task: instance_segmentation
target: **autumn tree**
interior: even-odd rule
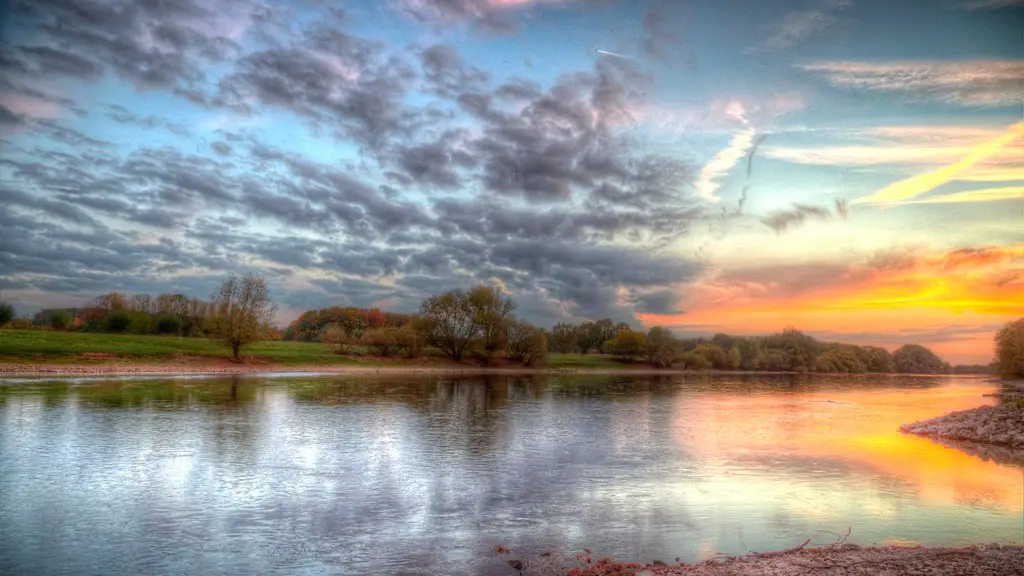
[[[264,339],[265,329],[271,322],[276,309],[269,296],[269,291],[264,278],[255,274],[248,274],[242,278],[232,273],[214,297],[214,312],[210,322],[211,334],[231,346],[234,359],[238,359],[241,346]]]
[[[531,366],[545,363],[547,359],[548,347],[547,338],[541,330],[525,322],[514,320],[508,323],[507,335],[508,355],[509,359],[522,363],[527,366]]]
[[[996,359],[1000,375],[1007,378],[1016,377],[1024,377],[1024,317],[1005,325],[997,334],[995,338],[996,352]]]

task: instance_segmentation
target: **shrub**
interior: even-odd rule
[[[15,318],[11,320],[11,328],[21,330],[27,330],[35,328],[31,320],[24,318]]]
[[[344,355],[352,353],[353,340],[342,326],[338,324],[330,324],[324,328],[321,334],[321,342],[328,346],[331,351],[337,354]]]
[[[105,329],[110,332],[125,332],[131,325],[132,318],[127,311],[121,309],[112,311],[105,316]]]
[[[7,324],[13,320],[15,315],[13,307],[10,303],[0,302],[0,326]]]
[[[178,317],[171,315],[162,315],[157,319],[156,326],[156,333],[167,335],[170,334],[176,334],[180,332],[182,325],[181,321]]]
[[[685,368],[693,370],[705,370],[711,368],[711,362],[702,354],[696,351],[688,351],[679,358]]]
[[[643,333],[626,329],[621,331],[613,338],[606,341],[602,348],[604,352],[613,356],[621,360],[630,361],[643,355],[646,349],[646,339]]]
[[[546,363],[548,354],[548,341],[543,331],[527,323],[513,320],[509,324],[507,331],[508,358],[515,361],[520,362],[527,366],[537,365]]]
[[[366,331],[361,338],[361,342],[365,345],[375,350],[380,356],[387,357],[397,350],[400,329],[391,327],[373,329]]]
[[[415,358],[420,356],[425,342],[425,336],[412,325],[406,325],[396,331],[396,350],[408,358]]]
[[[49,321],[50,327],[56,330],[64,330],[71,324],[71,318],[69,314],[61,310],[53,312],[50,316]]]
[[[130,319],[130,331],[135,334],[150,334],[153,330],[153,319],[147,312],[135,311],[130,310],[128,312]]]

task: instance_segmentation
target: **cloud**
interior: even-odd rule
[[[821,76],[831,85],[841,88],[901,94],[911,101],[927,101],[958,106],[981,107],[1017,106],[1024,98],[1024,85],[1019,81],[1024,75],[1024,60],[963,60],[959,61],[914,61],[894,62],[828,61],[800,64],[798,68]]]
[[[868,196],[855,199],[853,204],[881,204],[905,200],[925,193],[953,179],[960,173],[968,170],[976,164],[995,154],[1014,141],[1024,135],[1024,123],[1017,123],[1009,127],[1004,134],[993,140],[977,146],[968,154],[955,163],[948,165],[937,170],[917,175],[907,179],[895,182]]]
[[[442,29],[467,24],[471,25],[487,32],[500,34],[512,32],[520,28],[514,11],[534,5],[541,6],[545,5],[554,6],[568,3],[573,0],[399,0],[397,4],[400,10],[417,20]]]
[[[996,188],[975,190],[939,195],[916,200],[910,200],[892,203],[896,205],[909,204],[932,204],[955,203],[994,202],[1009,200],[1024,200],[1024,187],[1005,187],[1003,188]]]
[[[758,46],[748,49],[747,53],[784,51],[791,48],[811,38],[819,36],[828,28],[836,24],[838,20],[835,13],[853,4],[852,0],[825,0],[818,3],[816,8],[789,12],[772,24],[773,33]]]
[[[901,246],[882,253],[848,254],[844,261],[810,259],[801,263],[781,258],[719,269],[709,268],[682,294],[686,315],[660,314],[640,314],[645,325],[702,326],[707,332],[756,333],[772,332],[788,326],[837,339],[850,335],[892,332],[927,343],[920,331],[937,329],[970,331],[975,325],[995,326],[1024,314],[1024,304],[1019,297],[1024,284],[1024,243],[1004,246],[980,246],[941,251]],[[957,352],[962,355],[984,360],[991,356],[991,339],[985,339]]]
[[[1024,0],[956,0],[954,6],[968,10],[993,10],[1002,8],[1017,7],[1024,7]]]
[[[710,202],[716,203],[721,199],[715,194],[722,184],[716,181],[723,177],[743,159],[753,145],[756,132],[753,128],[748,128],[734,135],[728,146],[720,151],[703,167],[697,180],[694,185],[696,196]]]
[[[794,204],[792,208],[788,210],[782,210],[774,212],[760,219],[761,222],[779,234],[791,228],[801,225],[809,218],[815,218],[821,220],[829,219],[832,215],[828,209],[821,207],[802,204]]]

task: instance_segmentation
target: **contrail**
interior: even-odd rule
[[[598,53],[603,54],[615,57],[632,60],[632,58],[628,56],[612,52],[599,49],[594,49]]]

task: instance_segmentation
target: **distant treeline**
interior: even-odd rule
[[[181,294],[163,294],[156,296],[145,294],[128,295],[118,292],[112,292],[97,297],[78,308],[56,308],[39,310],[30,320],[13,318],[11,322],[14,328],[47,328],[55,330],[72,330],[90,332],[172,335],[178,336],[207,337],[211,335],[214,327],[211,321],[217,314],[216,301],[187,297]],[[260,339],[281,339],[278,331],[270,326],[265,326]]]
[[[473,356],[488,361],[501,357],[541,364],[547,352],[585,354],[602,353],[624,362],[645,363],[655,367],[781,372],[862,373],[995,373],[996,365],[950,366],[927,348],[912,343],[891,351],[881,347],[825,342],[791,328],[767,336],[738,336],[719,333],[709,338],[680,338],[664,327],[654,327],[645,332],[611,319],[556,324],[549,330],[535,327],[514,317],[516,303],[496,289],[481,286],[468,291],[455,290],[425,299],[418,314],[390,313],[375,308],[333,307],[306,311],[281,332],[266,325],[258,339],[281,339],[324,343],[340,354],[359,353],[369,347],[383,356],[398,353],[413,357],[426,345],[436,348],[456,360]],[[41,310],[27,327],[127,333],[190,336],[211,336],[216,315],[216,302],[174,294],[128,296],[116,292],[97,297],[82,308]]]

